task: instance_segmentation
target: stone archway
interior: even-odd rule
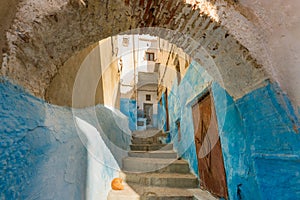
[[[158,36],[175,44],[180,47],[196,61],[210,68],[208,63],[214,63],[217,67],[224,82],[224,87],[234,98],[238,99],[250,91],[264,85],[264,81],[268,78],[263,68],[245,47],[231,34],[229,30],[218,21],[213,15],[209,16],[209,9],[203,9],[197,4],[187,3],[181,0],[173,1],[130,1],[126,0],[110,1],[70,1],[42,3],[28,0],[20,3],[20,8],[13,26],[7,34],[8,48],[3,61],[2,74],[9,77],[17,83],[22,85],[35,95],[44,98],[46,89],[58,70],[70,56],[95,42],[110,36],[138,28],[151,27],[146,33]],[[210,57],[204,56],[199,49],[204,49]],[[229,8],[232,3],[222,2]],[[196,46],[191,45],[193,40],[197,42]],[[173,31],[166,32],[169,29]]]

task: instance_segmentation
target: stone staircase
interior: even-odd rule
[[[132,139],[131,151],[128,153],[128,157],[123,159],[123,169],[119,176],[125,181],[125,190],[121,191],[110,191],[108,198],[110,200],[117,200],[121,199],[136,200],[140,199],[145,200],[177,200],[216,199],[207,192],[200,190],[198,180],[196,176],[190,172],[189,166],[187,162],[183,160],[178,160],[176,152],[174,152],[172,144],[162,144],[161,139],[167,135],[158,130],[152,129],[150,130],[134,132]]]

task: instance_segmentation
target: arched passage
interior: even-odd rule
[[[110,36],[131,30],[146,27],[157,27],[144,30],[149,34],[155,35],[177,45],[199,63],[207,63],[208,59],[216,65],[221,74],[226,90],[235,98],[239,98],[248,92],[263,85],[264,80],[268,78],[262,67],[244,46],[232,36],[228,29],[198,9],[191,4],[179,1],[129,1],[109,1],[105,2],[88,1],[84,4],[79,1],[60,2],[47,5],[35,2],[30,4],[25,2],[18,15],[26,17],[17,19],[7,38],[9,46],[2,73],[10,77],[38,96],[44,97],[45,90],[57,71],[70,56],[91,44]],[[205,49],[210,57],[202,57],[201,47]],[[29,10],[33,11],[30,17],[22,13]],[[44,11],[34,8],[44,7]],[[30,79],[26,73],[30,72]],[[173,30],[168,33],[168,29]]]

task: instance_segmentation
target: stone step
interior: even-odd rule
[[[148,158],[164,158],[177,159],[177,153],[172,150],[167,151],[163,151],[160,150],[156,151],[132,151],[128,152],[129,157],[133,157]]]
[[[134,144],[130,145],[130,147],[132,151],[148,151],[165,150],[173,150],[173,144]]]
[[[126,182],[123,182],[124,188],[124,190],[117,191],[115,190],[111,190],[108,195],[107,200],[163,200],[217,200],[219,199],[213,196],[208,192],[197,188],[190,189],[182,188],[157,187],[153,186],[146,186],[132,183],[131,182],[129,186]]]
[[[188,191],[192,193],[194,196],[194,200],[220,200],[220,198],[218,198],[212,195],[210,192],[197,188],[198,189],[188,189]],[[222,197],[221,199],[223,199]]]
[[[132,138],[131,142],[133,143],[131,144],[160,144],[162,143],[159,137],[155,138],[151,137],[152,138]]]
[[[193,193],[192,193],[186,189],[180,188],[158,187],[152,187],[135,184],[131,184],[130,182],[130,186],[141,198],[139,199],[144,200],[194,200],[194,196]]]
[[[162,130],[154,129],[149,129],[145,130],[139,131],[134,131],[132,134],[133,137],[141,137],[145,138],[154,136],[160,134],[162,134]]]
[[[110,190],[109,194],[108,192],[107,200],[124,200],[128,199],[133,200],[140,200],[140,195],[136,193],[136,191],[130,186],[125,182],[121,183],[124,185],[124,190]]]
[[[159,144],[161,143],[161,139],[166,137],[167,135],[163,133],[161,131],[156,134],[154,135],[145,134],[141,133],[142,134],[136,134],[132,136],[132,143],[135,144],[150,144],[159,143]]]
[[[120,176],[128,183],[128,184],[133,183],[146,186],[171,187],[169,188],[197,188],[199,184],[198,180],[196,176],[190,173],[188,174],[183,174],[177,173],[179,174],[171,173],[138,173],[140,174],[134,173],[125,173]]]
[[[169,159],[149,158],[129,157],[127,157],[123,159],[123,171],[128,172],[140,173],[149,172],[155,172],[153,171],[164,173],[190,173],[190,171],[189,166],[187,162],[183,160]]]

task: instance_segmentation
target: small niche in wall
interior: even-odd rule
[[[180,119],[176,120],[175,124],[176,122],[176,127],[178,134],[178,142],[182,141],[181,140],[181,136],[180,123]]]
[[[178,57],[178,55],[176,55],[176,57],[174,61],[175,69],[176,69],[177,79],[177,84],[179,85],[181,81],[181,76],[180,67],[180,63]]]
[[[150,94],[146,94],[146,101],[151,101],[151,95]]]

